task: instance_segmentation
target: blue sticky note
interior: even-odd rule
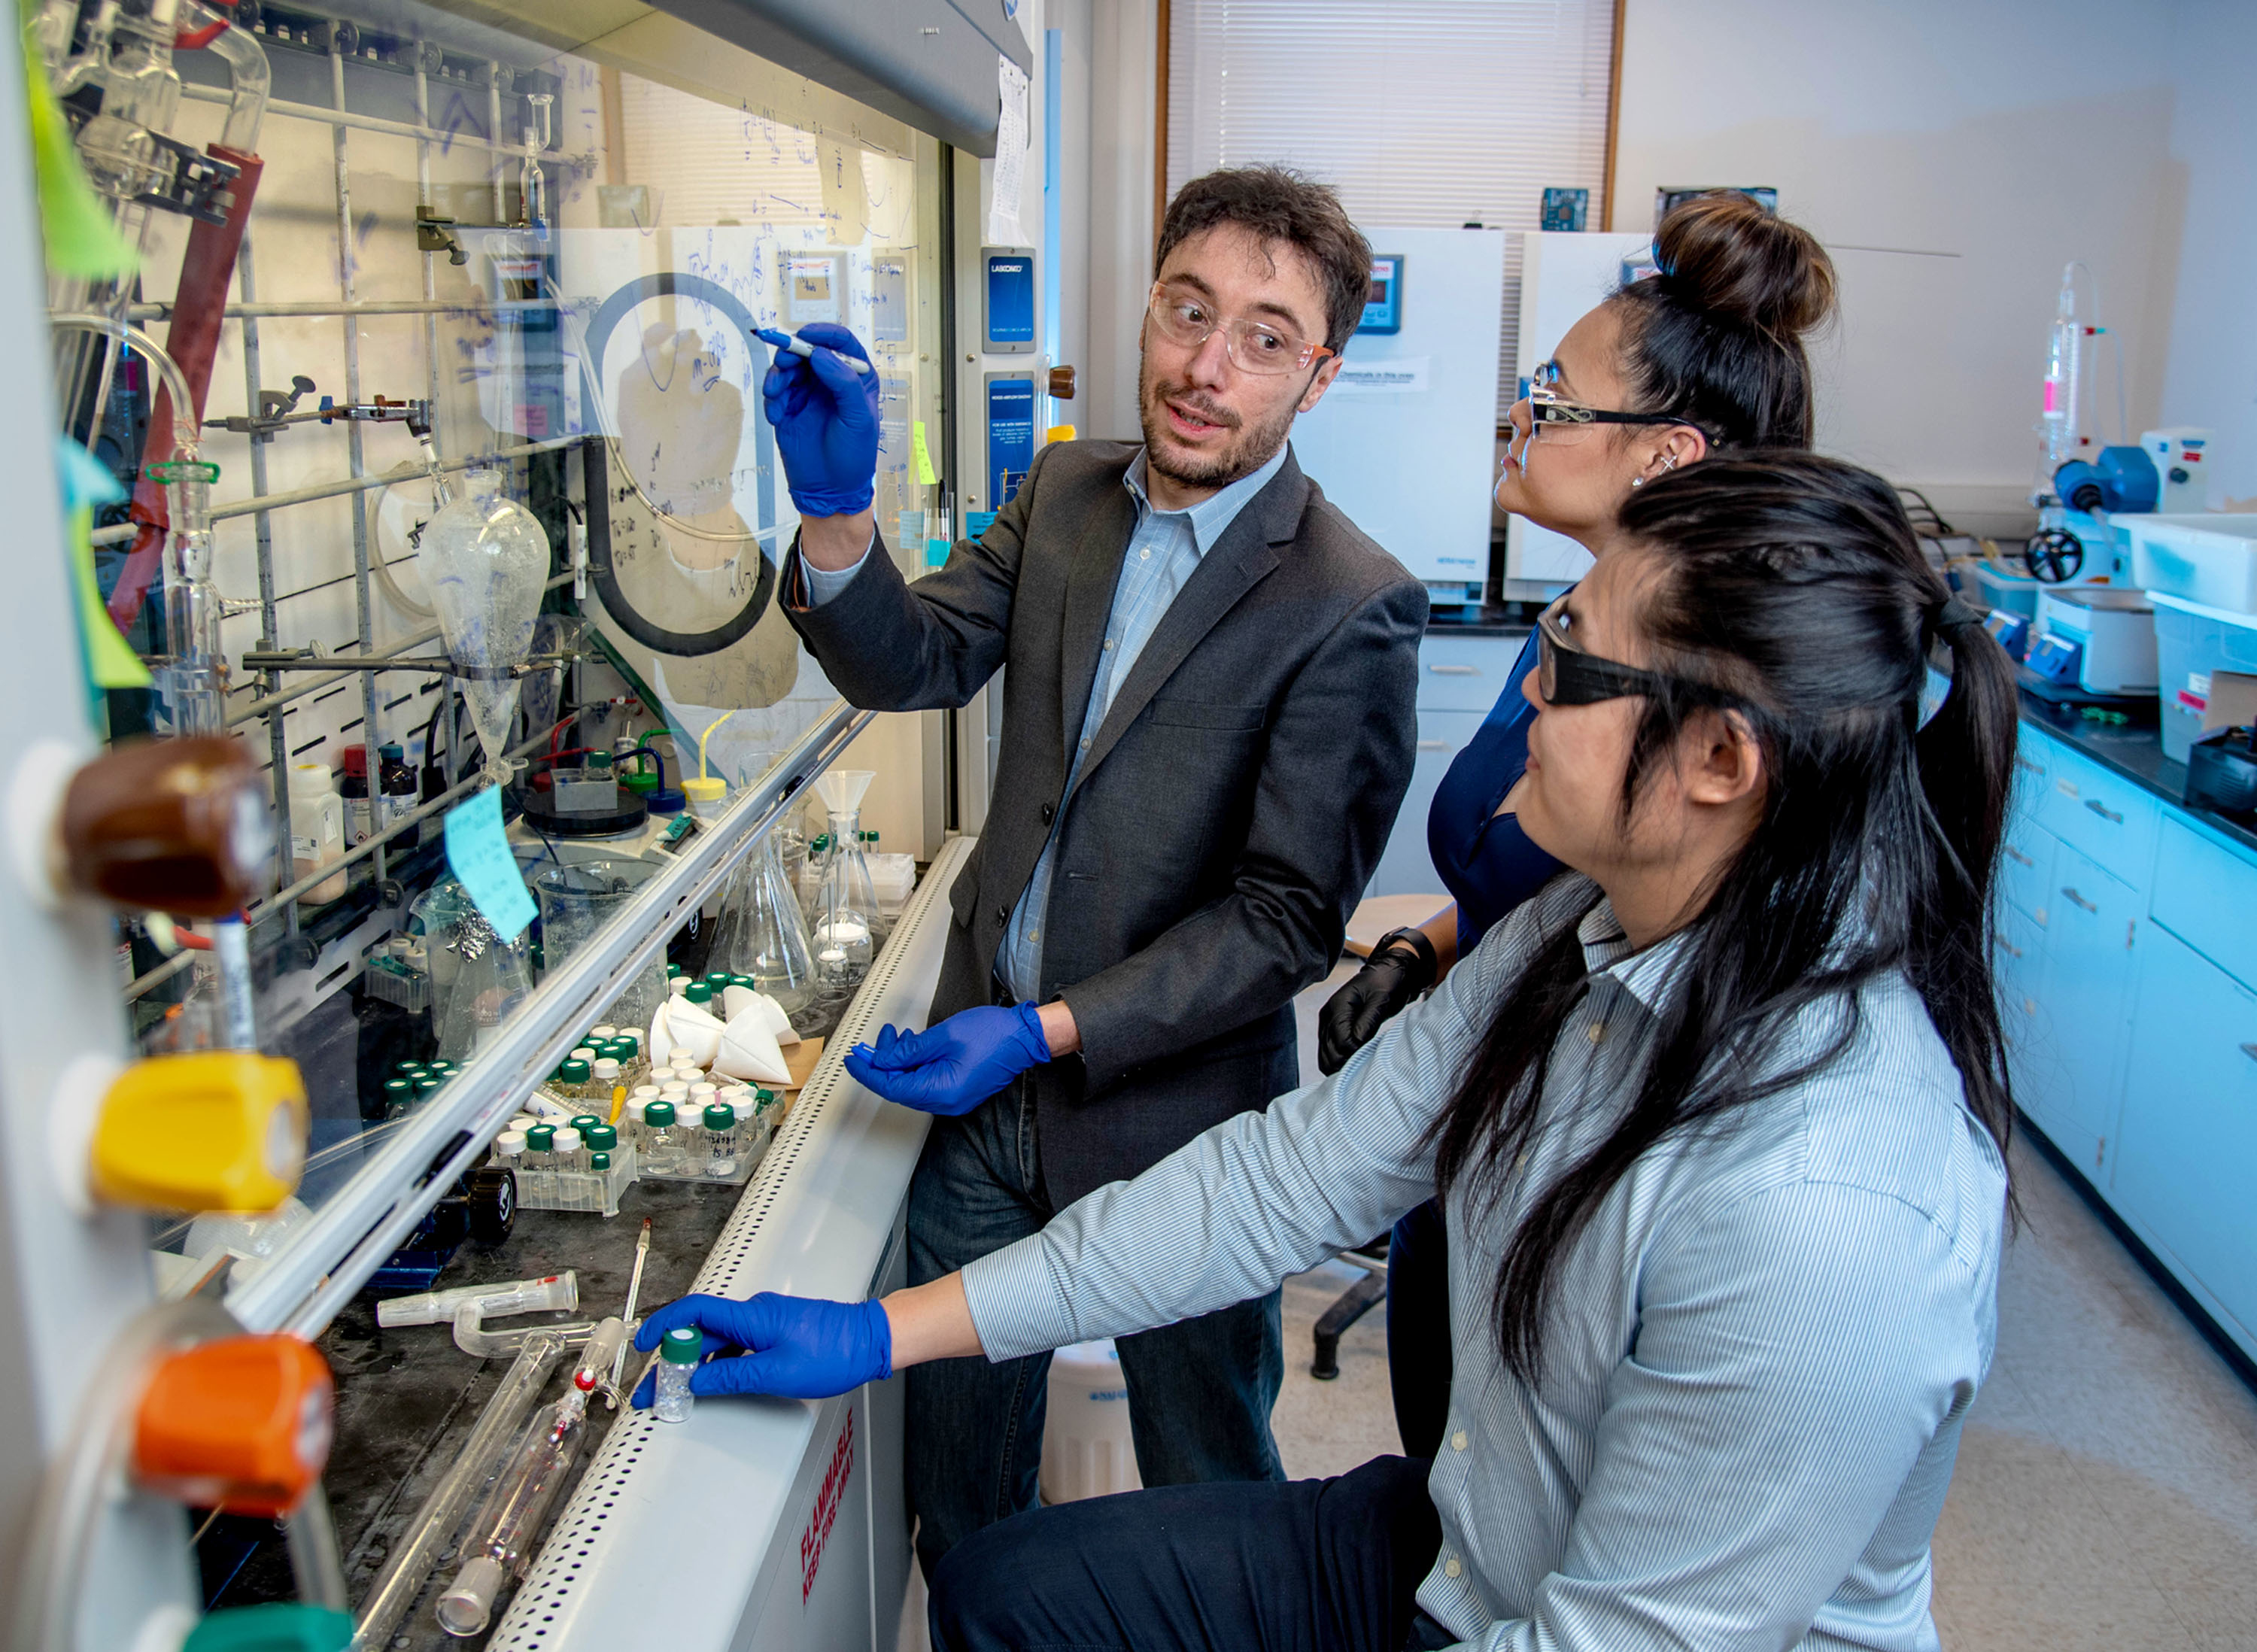
[[[501,810],[500,788],[489,786],[447,812],[443,822],[445,851],[449,867],[472,900],[503,941],[511,941],[523,932],[537,912],[506,834]]]

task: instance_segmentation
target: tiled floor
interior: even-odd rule
[[[1951,1493],[1935,1537],[1935,1616],[1946,1652],[2242,1652],[2257,1647],[2257,1401],[2048,1164],[2034,1153],[2016,1152],[2027,1224],[2010,1253],[2001,1283],[1999,1345],[1990,1379],[1970,1418]],[[1335,1474],[1397,1446],[1388,1398],[1382,1308],[1342,1338],[1338,1380],[1319,1383],[1308,1373],[1312,1322],[1355,1275],[1335,1264],[1285,1286],[1288,1368],[1274,1423],[1290,1474]]]

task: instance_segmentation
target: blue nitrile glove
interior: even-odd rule
[[[803,517],[852,515],[871,507],[880,444],[880,385],[876,370],[858,375],[840,357],[870,361],[862,344],[847,328],[833,323],[812,323],[800,329],[800,337],[818,348],[807,358],[782,349],[789,335],[762,328],[758,335],[778,349],[761,390],[768,420],[775,433],[791,498]]]
[[[1052,1058],[1035,1006],[1022,1003],[1015,1007],[986,1006],[960,1011],[923,1033],[900,1032],[889,1025],[882,1029],[876,1046],[857,1044],[843,1063],[853,1078],[885,1098],[933,1114],[950,1117],[964,1114],[1007,1085],[1016,1076]]]
[[[829,1398],[892,1375],[890,1324],[879,1302],[838,1303],[761,1292],[746,1302],[701,1294],[685,1296],[658,1309],[643,1321],[634,1338],[637,1349],[648,1352],[670,1329],[694,1324],[704,1331],[708,1345],[744,1351],[739,1357],[713,1359],[696,1367],[690,1386],[695,1395],[754,1394],[806,1399]],[[655,1373],[646,1374],[632,1396],[632,1407],[646,1409],[652,1402]]]

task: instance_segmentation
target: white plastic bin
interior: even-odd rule
[[[2188,760],[2193,741],[2202,737],[2212,673],[2223,671],[2257,674],[2257,614],[2235,612],[2199,604],[2162,591],[2147,592],[2154,606],[2161,745],[2166,757],[2183,764]]]
[[[2127,515],[2115,519],[2127,533],[2132,545],[2132,582],[2143,589],[2175,596],[2204,606],[2242,613],[2257,612],[2257,514],[2209,513],[2196,515]]]
[[[1039,1481],[1042,1501],[1052,1504],[1142,1488],[1131,1435],[1127,1389],[1114,1342],[1107,1339],[1062,1347],[1053,1354],[1048,1379],[1046,1421]]]

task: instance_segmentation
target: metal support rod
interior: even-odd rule
[[[347,309],[342,319],[348,406],[362,402],[358,319],[349,308],[357,302],[356,249],[352,224],[348,129],[340,124],[332,129],[336,209],[337,224],[339,298]],[[362,654],[366,657],[375,646],[366,492],[358,491],[350,497],[357,634]],[[376,673],[362,672],[364,784],[371,788],[370,820],[374,824],[383,735]],[[333,102],[339,114],[345,111],[345,81],[340,32],[331,31],[330,61]],[[350,471],[357,483],[366,477],[364,429],[357,420],[346,421]],[[380,881],[387,875],[383,837],[375,837],[374,875]]]
[[[489,95],[491,169],[492,201],[495,222],[501,225],[507,222],[502,158],[500,99],[499,88],[501,67],[498,61],[490,60],[487,65]]]
[[[279,706],[329,688],[353,673],[349,667],[266,695],[230,713],[228,727],[237,726]],[[433,640],[442,633],[435,625],[418,631],[394,645],[399,654]],[[569,572],[552,577],[544,587],[545,590],[558,589],[570,582],[573,575]]]
[[[279,635],[271,515],[261,509],[253,512],[256,564],[261,619],[261,642],[267,647],[279,646]],[[279,843],[287,848],[290,844],[292,826],[287,783],[289,756],[286,718],[277,716],[270,719],[267,731],[272,787]],[[241,322],[247,407],[258,407],[262,369],[259,331],[256,320],[247,317]],[[252,237],[247,229],[239,246],[237,265],[238,290],[246,307],[256,303]],[[253,497],[264,497],[268,486],[267,458],[263,443],[248,443]],[[287,938],[294,940],[299,926],[294,906],[285,917]],[[264,681],[270,696],[281,689],[279,674],[267,673]]]
[[[213,507],[211,517],[216,522],[371,491],[412,477],[381,475],[324,484],[250,498]],[[508,447],[441,463],[441,470],[450,473],[561,448],[596,438],[591,435],[570,435]],[[131,539],[137,530],[129,525],[95,531],[91,539],[96,546]]]
[[[463,132],[432,131],[429,127],[270,97],[265,106],[266,116],[284,116],[329,125],[436,141],[454,146],[498,151],[513,147]],[[230,94],[224,89],[184,83],[180,93],[184,100],[225,103],[230,101]]]
[[[434,295],[422,300],[357,300],[350,305],[329,301],[286,301],[226,306],[223,313],[227,319],[268,318],[326,318],[337,315],[464,315],[553,310],[561,307],[557,300],[500,300],[482,297],[476,301],[440,300]],[[170,321],[174,306],[170,300],[152,300],[135,304],[129,308],[128,318],[137,321],[152,320]]]
[[[323,655],[302,650],[292,654],[279,650],[247,653],[242,657],[244,668],[262,673],[300,670],[328,670],[338,672],[408,671],[456,676],[490,674],[503,668],[466,667],[446,655],[411,657],[383,654]],[[512,677],[521,677],[579,662],[577,654],[530,655],[525,661],[506,669]]]
[[[532,995],[470,1064],[364,1162],[363,1169],[279,1246],[265,1268],[230,1293],[226,1305],[247,1328],[316,1337],[447,1188],[485,1152],[488,1142],[601,1008],[663,950],[673,935],[799,794],[798,785],[836,757],[872,717],[839,702],[804,731],[775,768],[689,841],[672,865],[649,881],[603,929],[548,974]]]
[[[425,345],[427,355],[427,398],[430,405],[431,452],[435,457],[445,452],[440,397],[439,349],[437,325],[437,252],[425,251],[421,256]],[[434,209],[430,141],[428,138],[417,138],[418,210],[426,213]],[[420,52],[417,55],[414,80],[418,124],[428,131],[429,124],[429,82],[427,67]],[[514,301],[499,301],[496,308],[514,307]]]

